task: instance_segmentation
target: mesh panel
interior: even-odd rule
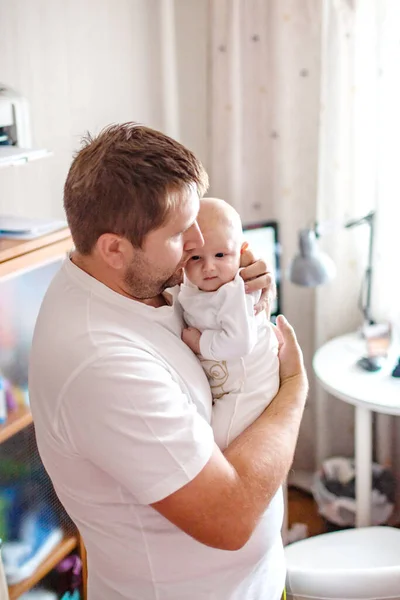
[[[0,488],[3,498],[3,517],[0,521],[0,536],[5,540],[19,539],[26,523],[26,519],[29,518],[40,527],[41,531],[49,532],[60,527],[64,535],[71,535],[75,533],[75,528],[55,494],[54,489],[40,459],[36,444],[33,424],[0,445]]]
[[[71,523],[59,502],[38,455],[33,426],[31,425],[0,445],[0,538],[11,539],[18,537],[25,517],[30,515],[32,523],[36,521],[43,530],[60,527],[69,535],[73,530]],[[28,360],[35,323],[42,300],[50,282],[62,263],[61,259],[45,265],[0,282],[0,374],[8,379],[8,384],[23,392],[27,388]],[[16,397],[19,403],[25,403],[20,393]]]
[[[6,552],[7,542],[28,540],[32,557],[47,541],[51,545],[46,556],[53,553],[56,546],[66,538],[77,534],[76,529],[61,505],[40,459],[36,444],[33,425],[30,425],[0,445],[0,537],[6,542],[3,547],[3,558]],[[0,281],[0,375],[6,378],[7,387],[13,391],[17,405],[25,406],[25,391],[27,387],[28,361],[34,327],[41,302],[51,280],[61,265],[61,259],[55,262],[36,268],[31,271]],[[58,572],[48,576],[54,578],[54,584],[49,587],[65,588],[62,575]],[[67,553],[73,548],[68,544],[62,547]],[[17,583],[22,579],[11,580],[8,572],[9,583]]]

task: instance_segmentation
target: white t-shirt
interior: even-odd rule
[[[30,397],[39,451],[59,498],[83,535],[88,557],[89,600],[279,600],[286,576],[280,531],[283,515],[282,493],[277,493],[248,543],[240,551],[232,552],[209,548],[190,537],[163,517],[149,505],[171,494],[196,477],[211,457],[214,442],[211,426],[211,395],[207,380],[197,359],[181,340],[182,316],[178,303],[156,309],[117,294],[67,260],[51,284],[43,302],[36,325],[31,356],[29,381]]]
[[[254,307],[261,293],[245,294],[243,279],[238,272],[234,280],[225,284],[215,291],[207,292],[200,290],[188,280],[181,287],[177,298],[183,309],[184,320],[189,325],[198,329],[202,332],[200,339],[200,360],[209,381],[215,402],[212,411],[212,425],[215,441],[221,449],[225,449],[234,439],[259,417],[276,395],[280,386],[278,351],[278,341],[264,310],[255,316]]]

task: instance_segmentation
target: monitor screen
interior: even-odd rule
[[[278,224],[274,221],[268,221],[243,226],[244,237],[253,253],[257,257],[263,258],[274,276],[276,281],[277,292],[275,301],[271,309],[271,317],[276,317],[281,311],[281,297],[280,274],[280,249],[278,233]]]

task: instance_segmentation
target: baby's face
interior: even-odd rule
[[[235,239],[235,234],[233,229],[215,225],[213,228],[202,230],[204,241],[203,246],[193,250],[185,268],[185,273],[189,280],[201,290],[206,291],[216,291],[224,284],[233,280],[240,266],[240,259],[241,239]]]

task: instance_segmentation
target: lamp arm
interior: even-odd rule
[[[375,215],[375,211],[371,211],[371,212],[364,216],[358,219],[347,221],[344,225],[345,228],[351,228],[358,225],[366,223],[370,224],[372,226],[374,221]]]
[[[364,224],[368,224],[370,228],[368,256],[368,261],[365,274],[366,290],[366,297],[365,304],[362,302],[362,310],[366,323],[371,324],[374,322],[371,318],[371,292],[372,288],[373,260],[374,237],[375,229],[375,211],[370,211],[368,214],[360,218],[348,221],[341,226],[348,229]],[[321,231],[319,223],[315,222],[313,228],[316,238],[320,238],[325,233]]]
[[[370,229],[369,237],[368,260],[365,274],[366,286],[366,298],[365,305],[362,306],[364,317],[366,324],[372,324],[373,322],[371,315],[371,296],[372,286],[373,264],[374,235],[375,231],[375,211],[372,211],[360,219],[348,221],[345,225],[345,228],[351,228],[366,223],[369,225]]]
[[[375,232],[374,213],[373,216],[369,221],[370,227],[369,245],[368,258],[368,262],[366,274],[367,280],[367,293],[365,311],[364,315],[368,325],[373,323],[371,316],[371,295],[372,287],[373,265],[374,234]]]

